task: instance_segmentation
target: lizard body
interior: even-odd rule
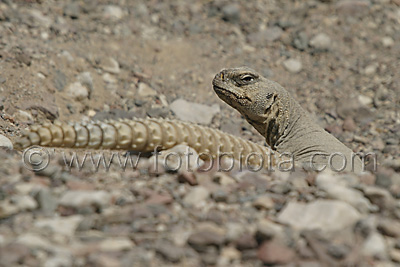
[[[282,86],[263,77],[252,69],[245,67],[225,69],[215,76],[213,80],[213,86],[214,90],[221,99],[239,111],[254,128],[265,137],[268,144],[272,149],[282,153],[288,153],[292,154],[297,162],[305,163],[313,169],[318,170],[324,166],[333,166],[333,170],[339,170],[344,166],[344,170],[360,172],[362,169],[362,162],[349,148],[314,122],[304,109],[298,104]],[[329,157],[331,157],[332,163],[329,165]],[[346,164],[344,165],[344,158],[345,156]],[[312,160],[313,165],[309,165]]]

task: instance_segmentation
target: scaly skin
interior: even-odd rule
[[[263,77],[252,69],[245,67],[226,69],[217,74],[213,80],[213,86],[214,90],[221,99],[231,106],[239,111],[254,128],[267,139],[265,140],[271,148],[281,153],[290,153],[294,156],[294,160],[307,165],[313,169],[318,170],[325,166],[333,166],[333,170],[340,170],[343,164],[343,158],[336,156],[332,156],[332,165],[329,165],[328,157],[334,153],[341,153],[346,157],[347,163],[344,170],[358,172],[362,171],[362,161],[356,156],[353,157],[352,151],[337,139],[326,131],[313,121],[307,113],[290,95],[284,88],[277,83],[269,80]],[[325,158],[318,153],[329,155]],[[311,160],[314,164],[310,165]]]
[[[15,143],[16,148],[26,148],[34,145],[38,145],[48,147],[67,147],[71,148],[127,150],[133,151],[150,152],[156,150],[165,150],[171,148],[176,145],[185,144],[196,150],[201,158],[208,161],[211,157],[215,158],[223,153],[227,153],[237,160],[242,159],[242,164],[247,164],[246,158],[253,153],[258,153],[264,156],[265,162],[262,164],[267,167],[269,158],[265,159],[271,152],[268,148],[215,129],[194,124],[178,121],[159,119],[136,119],[126,120],[110,120],[103,122],[75,123],[65,123],[57,122],[53,124],[49,123],[31,126]],[[261,162],[259,157],[250,156],[248,163],[254,166],[260,166]]]

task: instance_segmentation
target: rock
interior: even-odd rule
[[[357,127],[354,121],[351,117],[347,117],[344,121],[342,127],[344,131],[354,132],[357,128]]]
[[[225,237],[228,242],[234,242],[237,240],[246,233],[246,229],[244,228],[242,224],[234,222],[227,222],[225,225],[226,233],[226,237]]]
[[[25,233],[21,235],[16,239],[16,243],[19,244],[24,245],[32,249],[51,249],[52,245],[48,240],[41,236],[35,233]]]
[[[160,241],[156,246],[156,251],[162,256],[167,259],[167,260],[175,263],[180,261],[184,256],[184,249],[176,246],[172,243],[167,241]]]
[[[45,28],[49,28],[52,24],[53,23],[52,19],[47,16],[44,15],[41,11],[33,9],[29,10],[29,15],[32,20],[34,25],[31,26],[41,26]]]
[[[328,197],[344,201],[348,203],[358,210],[359,212],[364,213],[368,213],[371,207],[371,204],[368,199],[364,198],[363,194],[359,191],[348,187],[340,183],[339,178],[332,173],[326,172],[321,172],[316,178],[316,184],[318,187],[326,192]]]
[[[203,124],[210,124],[214,115],[220,112],[220,108],[218,104],[215,104],[211,106],[190,102],[183,99],[178,99],[171,103],[170,108],[180,120]]]
[[[62,91],[65,87],[67,83],[67,76],[60,70],[56,70],[54,74],[54,78],[53,79],[54,85],[58,91]]]
[[[286,237],[285,229],[282,225],[278,224],[266,219],[261,219],[257,224],[257,229],[255,235],[256,238],[259,244],[267,240],[271,240],[273,239],[278,240],[285,241]]]
[[[211,223],[202,223],[196,228],[195,232],[190,235],[188,239],[188,243],[194,248],[197,250],[202,250],[207,246],[216,245],[214,246],[219,246],[223,244],[225,239],[225,230]]]
[[[74,99],[80,101],[85,99],[88,98],[89,94],[89,93],[88,89],[79,82],[75,82],[71,84],[70,84],[67,89],[67,93]]]
[[[257,197],[253,202],[253,206],[258,209],[263,209],[267,210],[274,209],[275,204],[272,198],[268,195],[264,195]]]
[[[265,241],[259,248],[257,254],[258,258],[265,264],[268,265],[284,265],[290,263],[294,260],[295,256],[295,254],[293,250],[278,242],[270,241]]]
[[[162,194],[154,193],[156,194],[152,194],[147,200],[146,198],[146,204],[161,204],[159,205],[169,204],[173,202],[173,200],[172,196],[166,193],[160,193]]]
[[[240,7],[236,4],[226,4],[222,9],[222,18],[223,20],[231,23],[235,23],[235,24],[240,22]]]
[[[257,242],[256,240],[251,234],[247,233],[243,235],[240,238],[235,241],[236,245],[236,247],[240,250],[242,250],[253,249],[257,247]]]
[[[378,66],[378,65],[374,63],[372,64],[371,64],[365,67],[364,72],[364,74],[368,76],[372,76],[377,72]]]
[[[151,97],[156,96],[158,95],[157,91],[156,91],[150,87],[150,86],[145,83],[140,82],[138,86],[138,90],[137,92],[140,97]]]
[[[314,48],[319,51],[327,51],[331,48],[332,44],[332,41],[328,35],[324,33],[319,33],[310,40],[310,46]]]
[[[79,224],[83,221],[83,216],[79,215],[74,215],[72,216],[55,218],[37,219],[35,223],[34,222],[35,227],[50,230],[51,232],[63,235],[67,237],[72,237],[77,229]]]
[[[71,18],[72,19],[77,19],[79,17],[80,13],[80,7],[78,3],[79,2],[70,2],[64,6],[63,12],[64,16],[67,16]]]
[[[369,0],[341,0],[336,4],[336,8],[338,12],[339,13],[347,15],[359,15],[363,14],[369,10],[370,2]]]
[[[328,247],[327,251],[329,255],[335,258],[340,260],[345,258],[348,255],[349,251],[349,247],[348,247],[344,245],[336,244],[332,244]]]
[[[107,83],[108,84],[113,84],[117,83],[117,79],[112,75],[109,73],[104,73],[102,76],[103,81]]]
[[[288,59],[283,62],[283,67],[284,65],[285,69],[292,73],[299,73],[302,69],[302,64],[299,60],[293,59]]]
[[[124,237],[112,237],[114,238],[109,238],[104,240],[99,243],[99,249],[103,251],[112,252],[116,252],[129,250],[133,248],[134,247],[134,243],[128,238]]]
[[[59,205],[69,207],[77,208],[91,206],[100,207],[104,207],[109,205],[111,201],[111,196],[109,192],[103,191],[86,191],[81,190],[77,191],[68,191],[61,197],[59,201]]]
[[[393,39],[391,37],[387,36],[388,37],[383,37],[381,41],[383,46],[386,48],[388,48],[392,47],[395,43]]]
[[[293,40],[292,43],[293,47],[301,51],[303,51],[308,47],[308,43],[309,43],[307,34],[303,31],[300,31],[302,32],[297,33],[293,36]]]
[[[367,186],[363,188],[363,190],[365,197],[369,199],[372,203],[376,205],[382,210],[390,210],[394,207],[395,203],[394,199],[388,191],[384,189],[372,186]]]
[[[377,228],[381,233],[387,236],[388,236],[396,238],[400,238],[400,222],[390,219],[382,219],[384,218],[380,219],[378,223]]]
[[[352,227],[361,217],[360,213],[350,205],[345,202],[334,200],[317,200],[317,201],[305,204],[297,202],[289,202],[278,215],[278,221],[291,225],[293,228],[301,230],[313,230],[318,229],[323,230],[323,233],[328,235],[337,232],[349,227]]]
[[[380,234],[376,232],[372,232],[367,238],[363,244],[362,247],[362,254],[367,257],[371,257],[382,260],[388,259],[388,255],[385,240]]]
[[[33,210],[37,208],[38,206],[37,202],[30,196],[28,195],[15,195],[11,197],[12,204],[13,202],[17,208],[21,211]]]
[[[51,214],[56,210],[57,206],[57,199],[52,195],[51,190],[50,190],[46,188],[41,188],[35,197],[40,209],[43,213],[47,215]]]
[[[281,28],[279,27],[272,27],[253,33],[249,34],[247,37],[247,41],[252,45],[258,47],[266,47],[268,44],[280,39],[281,36],[283,32]]]
[[[123,18],[124,14],[122,9],[118,6],[114,5],[109,5],[105,6],[103,11],[103,15],[105,19],[115,20],[119,20]]]
[[[210,193],[205,187],[201,186],[196,186],[184,197],[183,202],[185,205],[190,206],[199,206],[203,204],[209,197]]]
[[[361,104],[365,106],[372,105],[373,101],[373,99],[371,97],[363,95],[359,94],[361,95],[358,95],[358,99]]]
[[[30,250],[27,246],[13,242],[13,243],[6,245],[0,247],[0,251],[1,263],[4,266],[17,266],[24,262],[25,258],[29,257],[31,254]]]
[[[11,141],[6,137],[5,136],[0,134],[0,147],[4,147],[9,149],[13,149],[13,145]]]
[[[5,201],[0,201],[0,219],[6,218],[19,212],[19,210],[17,206],[9,202],[11,201],[8,200],[3,200]]]
[[[231,263],[236,261],[240,260],[242,255],[241,254],[238,250],[233,247],[225,247],[221,249],[220,257],[218,260],[217,266],[231,266]]]
[[[390,257],[392,261],[396,263],[400,263],[400,250],[398,249],[392,249],[390,252]]]
[[[83,72],[79,74],[77,78],[80,83],[86,87],[91,91],[93,90],[93,79],[90,72]]]
[[[100,65],[101,68],[105,71],[112,74],[119,74],[120,72],[120,67],[118,61],[111,57],[103,57],[105,58],[101,58]]]
[[[345,119],[349,117],[353,118],[357,123],[361,123],[361,122],[365,123],[370,121],[373,120],[374,116],[368,107],[367,107],[360,102],[358,98],[347,98],[339,102],[336,108],[336,111],[340,118]]]

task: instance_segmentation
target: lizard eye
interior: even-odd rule
[[[251,82],[255,79],[254,78],[252,75],[246,74],[248,75],[243,75],[241,78],[242,81],[247,82]]]

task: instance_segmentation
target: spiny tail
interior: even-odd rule
[[[22,135],[16,142],[16,147],[23,149],[35,145],[50,147],[64,147],[73,148],[125,150],[149,152],[155,149],[162,150],[168,149],[179,144],[185,144],[196,150],[201,158],[206,159],[214,158],[220,153],[230,153],[236,160],[244,159],[249,156],[256,153],[264,157],[271,152],[268,148],[215,129],[181,121],[158,119],[135,119],[129,120],[125,119],[119,120],[109,120],[102,122],[97,122],[63,123],[58,121],[53,124],[47,123],[40,125],[33,125],[26,131]],[[259,162],[260,157],[251,157],[250,162],[253,163]]]

